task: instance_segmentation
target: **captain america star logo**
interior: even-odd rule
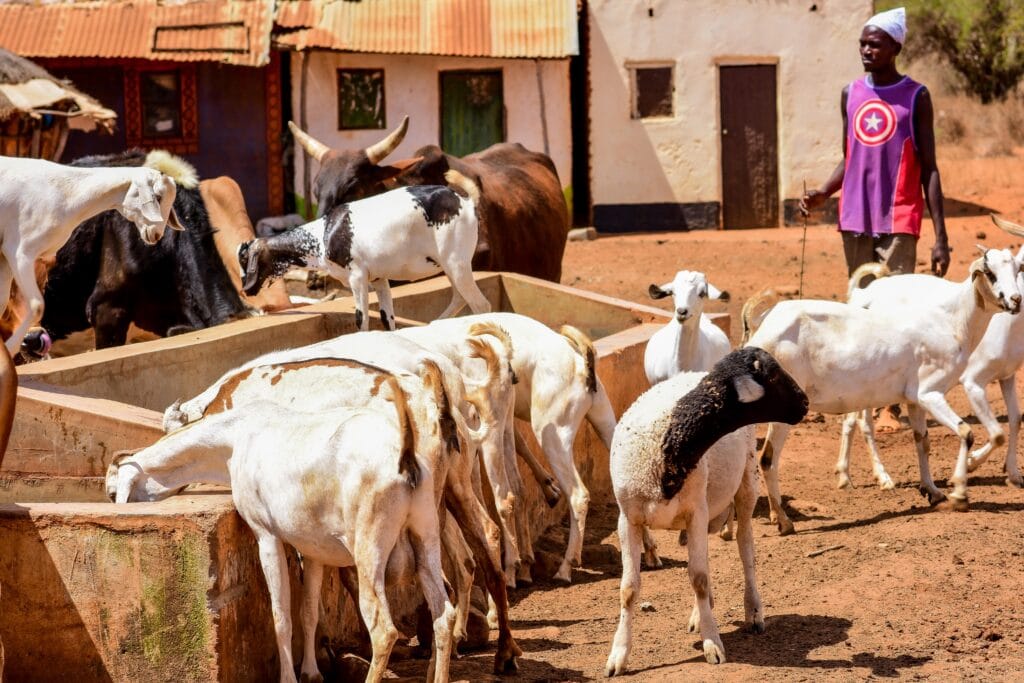
[[[877,146],[883,144],[892,138],[896,130],[896,114],[892,106],[880,99],[873,99],[863,103],[857,110],[854,116],[853,123],[854,132],[858,141],[867,146]]]

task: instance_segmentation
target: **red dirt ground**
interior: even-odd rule
[[[711,538],[710,551],[718,621],[728,662],[715,668],[704,662],[697,637],[684,632],[693,597],[684,571],[686,554],[670,532],[655,532],[667,566],[643,573],[640,602],[649,601],[656,611],[638,613],[627,681],[717,680],[863,680],[867,678],[1010,680],[1024,678],[1024,624],[1020,593],[1024,583],[1024,492],[1004,484],[1001,452],[970,478],[971,510],[967,513],[932,512],[917,491],[916,457],[910,431],[878,435],[883,458],[898,488],[884,493],[874,485],[863,442],[855,444],[851,474],[856,489],[836,490],[833,469],[838,450],[839,422],[836,416],[815,416],[792,430],[781,464],[781,480],[798,533],[783,539],[768,522],[763,496],[755,520],[759,585],[765,605],[767,632],[759,637],[742,632],[742,574],[734,542]],[[668,281],[677,269],[703,269],[717,286],[732,292],[732,304],[711,306],[733,313],[733,342],[738,334],[738,313],[746,298],[768,285],[795,291],[798,287],[802,232],[801,228],[615,236],[568,244],[563,271],[563,284],[646,303],[647,284]],[[523,649],[520,680],[587,680],[601,677],[618,616],[619,559],[614,506],[590,512],[584,568],[575,572],[571,587],[546,583],[513,593],[513,627]],[[1024,222],[1024,196],[1016,191],[1024,177],[1024,155],[1007,158],[944,162],[946,196],[1003,212],[1008,218]],[[807,230],[804,294],[808,297],[841,297],[847,285],[839,238],[832,227],[814,225]],[[990,246],[1019,246],[1021,240],[1000,232],[979,208],[947,221],[954,252],[949,278],[964,278],[978,241]],[[942,487],[956,457],[957,440],[932,424],[932,471]],[[490,650],[453,662],[453,680],[489,680]],[[931,252],[931,223],[926,220],[919,257]],[[549,533],[552,551],[562,553],[564,529]],[[408,676],[421,671],[420,665],[395,662],[394,670]],[[951,392],[954,409],[968,413],[961,389]],[[842,546],[810,559],[807,553],[832,546]],[[970,418],[980,442],[985,432]]]

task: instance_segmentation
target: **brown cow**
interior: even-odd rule
[[[462,158],[446,154],[437,145],[426,146],[416,151],[416,158],[381,167],[378,163],[396,148],[404,136],[408,121],[407,116],[397,129],[380,142],[365,150],[353,151],[335,150],[314,139],[290,121],[289,126],[295,138],[321,166],[314,182],[314,196],[319,203],[318,212],[322,215],[339,204],[382,192],[391,184],[404,185],[445,184],[444,172],[453,168],[480,187],[481,200],[478,206],[480,233],[473,268],[517,272],[559,282],[568,226],[568,210],[554,163],[547,155],[530,151],[518,143],[501,143]]]

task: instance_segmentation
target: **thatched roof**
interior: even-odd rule
[[[98,125],[109,131],[113,129],[117,116],[112,110],[104,108],[98,101],[79,91],[67,81],[57,79],[40,66],[0,47],[0,121],[18,112],[37,116],[41,110],[51,114],[67,116],[71,127],[89,130]]]

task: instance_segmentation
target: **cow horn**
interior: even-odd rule
[[[395,130],[382,140],[367,148],[365,152],[371,164],[377,164],[390,154],[403,140],[408,128],[408,115],[406,115]]]
[[[293,136],[297,140],[307,153],[319,162],[321,162],[326,154],[330,151],[330,148],[303,131],[293,121],[289,121],[288,126]]]
[[[1016,236],[1024,237],[1024,227],[1003,219],[995,214],[989,214],[996,225],[1005,231]]]

